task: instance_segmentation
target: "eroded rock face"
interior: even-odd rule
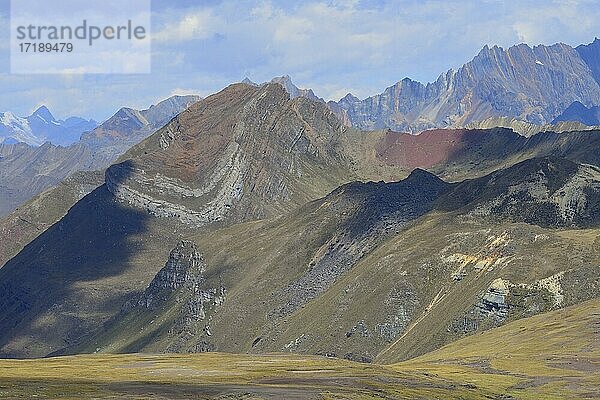
[[[194,243],[187,241],[182,241],[172,251],[164,267],[159,271],[146,290],[136,298],[126,303],[122,310],[121,317],[137,313],[145,315],[149,312],[158,316],[170,309],[172,313],[175,308],[174,317],[162,327],[169,330],[162,334],[168,337],[168,344],[164,351],[174,352],[197,351],[211,351],[215,349],[214,345],[210,342],[211,331],[210,327],[211,313],[225,301],[226,290],[224,286],[213,287],[208,284],[204,275],[206,266],[205,262]]]
[[[324,104],[312,101],[300,96],[292,99],[281,84],[271,83],[259,87],[242,84],[236,84],[190,107],[147,140],[134,148],[123,157],[126,161],[110,167],[106,173],[107,188],[119,199],[159,217],[174,217],[187,224],[199,226],[222,221],[240,222],[251,219],[268,217],[281,211],[319,197],[334,189],[342,180],[340,171],[348,169],[348,162],[340,148],[345,128]]]
[[[485,317],[492,315],[496,318],[501,321],[505,319],[508,313],[509,306],[506,302],[506,298],[509,292],[509,283],[501,279],[495,279],[482,297],[480,301],[476,306],[480,314]]]
[[[184,288],[188,291],[197,292],[199,286],[202,282],[205,268],[205,263],[202,257],[198,252],[195,245],[191,242],[185,241],[181,241],[176,248],[172,250],[165,265],[157,274],[148,287],[141,296],[132,303],[130,302],[126,304],[125,309],[127,310],[138,306],[142,306],[148,309],[155,309],[161,306],[163,302],[167,301],[171,295],[180,289]]]
[[[538,313],[561,307],[564,299],[562,284],[564,273],[563,271],[529,284],[512,282],[506,279],[500,278],[494,279],[482,294],[479,300],[464,317],[454,320],[448,330],[457,333],[466,334],[499,326],[508,321],[537,314]]]

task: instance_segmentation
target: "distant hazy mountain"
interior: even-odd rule
[[[11,144],[0,144],[0,216],[9,212],[35,195],[58,183],[70,174],[78,170],[91,170],[102,166],[94,165],[92,149],[80,143],[65,147],[59,146],[47,142],[40,146],[31,146],[25,143]]]
[[[129,108],[122,108],[112,117],[90,132],[83,134],[81,140],[66,147],[45,143],[40,146],[33,146],[23,143],[14,144],[0,142],[0,216],[9,212],[35,195],[55,185],[76,171],[91,171],[105,168],[131,147],[161,127],[178,114],[200,98],[196,96],[174,96],[144,110],[139,111]],[[47,108],[40,108],[30,118],[31,122],[24,120],[29,127],[41,126],[42,121],[54,121]],[[78,124],[76,119],[72,118],[62,122],[64,126],[72,126],[78,137],[82,131],[75,128]],[[20,136],[18,142],[26,142]]]
[[[78,141],[81,134],[86,131],[93,129],[98,125],[96,121],[86,119],[78,117],[70,117],[65,120],[57,120],[45,106],[40,106],[32,115],[25,117],[18,117],[10,112],[5,112],[0,114],[0,143],[12,143],[21,142],[36,146],[43,144],[45,142],[50,142],[57,145],[68,145]]]
[[[596,40],[591,44],[574,48],[561,43],[550,46],[530,46],[522,44],[505,49],[495,46],[491,47],[485,46],[474,59],[457,70],[452,69],[443,74],[433,83],[424,84],[406,78],[387,88],[383,93],[361,100],[350,94],[336,102],[329,102],[330,108],[347,124],[364,129],[378,129],[387,127],[397,131],[415,132],[438,127],[458,127],[493,117],[513,117],[526,122],[544,124],[553,120],[575,101],[588,106],[598,105],[600,101],[600,40]]]
[[[254,82],[247,77],[246,77],[239,83],[242,83],[253,86],[258,86],[258,84]]]
[[[195,95],[189,95],[185,96],[173,96],[156,104],[145,110],[137,110],[125,107],[120,109],[110,118],[101,124],[95,129],[82,135],[82,141],[88,141],[103,139],[124,139],[128,140],[133,138],[137,139],[150,134],[167,123],[172,118],[180,112],[192,104],[200,100],[200,97]]]
[[[96,160],[95,164],[104,167],[109,165],[128,149],[141,141],[166,124],[174,117],[194,103],[200,100],[200,96],[189,95],[187,96],[173,96],[156,104],[145,110],[138,110],[124,107],[120,109],[110,118],[101,124],[95,129],[82,135],[81,142],[93,149],[94,156]]]
[[[598,106],[587,107],[581,103],[577,101],[575,101],[562,113],[556,118],[551,122],[554,124],[563,121],[573,121],[582,123],[589,126],[600,125],[600,107]]]
[[[299,97],[303,97],[308,99],[317,101],[321,102],[325,102],[321,97],[316,96],[312,89],[304,89],[300,88],[293,83],[292,78],[288,75],[281,76],[275,77],[268,82],[260,84],[255,83],[247,77],[243,79],[240,83],[252,86],[263,86],[272,83],[276,83],[282,86],[292,99]]]
[[[312,89],[301,89],[296,86],[289,75],[273,78],[270,82],[273,83],[277,83],[283,86],[290,96],[291,98],[302,97],[317,101],[324,102],[324,100],[319,97],[315,95]]]

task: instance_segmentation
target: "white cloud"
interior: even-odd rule
[[[597,1],[535,1],[503,2],[495,0],[465,1],[406,0],[402,1],[315,0],[295,3],[290,0],[241,2],[232,0],[204,2],[205,6],[180,6],[178,2],[157,0],[152,4],[163,3],[163,8],[154,8],[153,21],[153,67],[151,75],[113,76],[83,76],[79,79],[0,75],[0,110],[27,110],[41,99],[51,100],[59,115],[79,114],[99,117],[110,116],[119,106],[147,106],[182,88],[204,96],[246,76],[260,83],[277,75],[290,74],[298,86],[314,88],[316,94],[327,99],[338,99],[350,91],[360,98],[380,92],[386,87],[405,77],[429,82],[451,67],[458,67],[469,60],[486,44],[506,47],[521,42],[531,44],[550,44],[560,41],[573,45],[590,42],[597,36],[600,13]]]
[[[214,15],[212,9],[204,9],[185,14],[175,21],[170,21],[156,33],[152,35],[152,39],[158,42],[178,42],[196,39],[204,39],[209,37],[216,32],[215,28],[220,25],[219,18]]]
[[[195,95],[199,95],[199,91],[195,89],[183,88],[174,88],[170,93],[168,97],[175,96]],[[161,100],[160,98],[159,101]]]
[[[528,12],[524,7],[520,7],[512,13],[514,20],[512,27],[521,41],[531,44],[562,42],[567,42],[573,38],[578,38],[582,41],[593,39],[592,34],[598,31],[598,21],[600,17],[600,9],[596,1],[555,1],[539,5],[535,12]]]

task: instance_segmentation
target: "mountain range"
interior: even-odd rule
[[[81,136],[81,131],[77,131],[82,138],[67,147],[46,142],[39,146],[32,146],[26,143],[0,144],[0,216],[6,214],[38,193],[56,185],[69,175],[77,171],[88,171],[106,168],[109,165],[128,149],[159,128],[188,106],[198,100],[198,96],[174,96],[155,105],[146,110],[139,111],[128,108],[122,108],[113,117]],[[35,112],[43,116],[43,108]]]
[[[17,117],[13,113],[9,112],[0,113],[0,143],[8,144],[21,142],[34,146],[38,146],[46,142],[64,146],[77,142],[83,132],[93,129],[99,124],[95,121],[77,117],[70,117],[65,120],[56,120],[47,107],[41,106],[29,116],[25,117]]]
[[[349,95],[338,102],[325,102],[308,89],[298,89],[286,75],[258,85],[246,79],[207,97],[173,97],[145,110],[123,108],[71,146],[0,144],[0,194],[7,213],[0,223],[0,252],[0,358],[51,357],[40,361],[20,361],[44,376],[32,381],[27,371],[8,359],[0,363],[10,377],[4,385],[25,398],[46,389],[71,394],[72,385],[57,370],[79,383],[73,397],[94,397],[98,391],[144,397],[149,393],[183,397],[352,398],[444,398],[598,398],[597,340],[600,249],[600,130],[596,126],[599,40],[585,46],[485,47],[474,60],[426,85],[406,79],[365,101]]]
[[[332,356],[365,362],[395,362],[421,355],[467,335],[556,308],[580,303],[597,296],[597,241],[600,209],[599,131],[542,132],[528,138],[503,128],[483,130],[438,130],[412,136],[387,130],[364,132],[345,126],[323,102],[290,96],[279,83],[261,85],[235,84],[190,106],[163,127],[128,151],[106,170],[103,182],[89,172],[35,198],[0,224],[1,231],[16,238],[3,252],[8,260],[0,270],[0,328],[1,355],[9,358],[88,352],[183,352],[220,351],[250,353],[289,352]]]
[[[541,45],[531,47],[523,43],[506,49],[496,46],[485,46],[473,59],[456,70],[451,69],[440,75],[435,82],[425,84],[406,78],[387,88],[382,93],[361,100],[350,93],[338,101],[329,101],[328,105],[344,123],[365,130],[389,128],[393,130],[415,133],[432,128],[462,127],[491,118],[507,117],[538,125],[561,121],[578,121],[588,125],[596,125],[594,117],[582,118],[581,107],[597,107],[600,96],[600,39],[596,38],[592,43],[574,48],[562,43],[549,46]],[[98,124],[75,116],[62,121],[57,121],[46,107],[42,106],[29,116],[22,118],[7,112],[0,114],[0,141],[18,141],[40,146],[45,140],[60,145],[70,144],[78,140],[80,134],[94,129]],[[137,124],[139,129],[145,124],[153,125],[166,115],[155,114],[153,109],[138,111],[124,107],[109,120],[112,125],[107,125],[86,136],[109,135],[119,126],[121,118],[136,120],[131,127],[122,126],[119,128],[132,129]],[[281,83],[292,97],[304,96],[312,100],[323,101],[310,89],[301,89],[293,84],[290,77],[286,75],[272,79],[270,83]],[[243,82],[256,85],[247,78]],[[167,108],[163,104],[158,110]]]
[[[505,49],[496,46],[483,48],[475,58],[456,71],[451,70],[440,76],[435,82],[424,85],[407,78],[388,88],[381,94],[362,100],[349,94],[337,102],[329,101],[327,105],[345,125],[364,130],[383,129],[413,133],[441,127],[479,129],[506,127],[526,136],[545,131],[561,132],[588,129],[600,124],[597,105],[600,94],[597,69],[600,39],[574,48],[564,44],[530,47],[523,44]],[[5,146],[3,152],[5,161],[19,168],[5,167],[6,174],[12,177],[0,183],[5,201],[0,204],[1,216],[40,191],[52,186],[72,172],[106,167],[129,148],[151,134],[188,105],[200,99],[196,96],[175,96],[145,110],[122,108],[112,117],[97,127],[95,122],[74,117],[58,122],[44,106],[26,118],[18,118],[7,112],[3,114],[0,140]],[[299,89],[288,75],[274,78],[269,82],[281,84],[292,98],[302,97],[319,102],[325,102],[310,89]],[[39,146],[46,140],[56,144],[71,143],[81,134],[80,140],[65,149],[48,146],[43,148],[10,147],[15,140]],[[258,85],[246,78],[243,82],[253,87]],[[25,179],[14,178],[18,174]]]
[[[460,127],[492,117],[513,117],[520,120],[540,125],[553,121],[576,100],[587,107],[599,105],[600,93],[600,76],[598,72],[600,63],[600,39],[595,39],[592,43],[574,48],[562,43],[549,46],[542,45],[531,47],[523,43],[506,49],[496,46],[491,47],[485,46],[472,60],[456,70],[451,69],[444,73],[434,82],[425,84],[406,78],[387,88],[382,93],[361,100],[350,93],[336,102],[332,101],[327,104],[346,124],[367,130],[387,128],[414,133],[433,128]]]

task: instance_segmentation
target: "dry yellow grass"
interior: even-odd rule
[[[509,396],[520,399],[541,399],[600,398],[600,299],[514,322],[493,330],[458,341],[439,350],[409,361],[392,365],[362,364],[336,359],[288,354],[240,355],[219,353],[152,355],[135,354],[121,355],[84,355],[34,360],[0,360],[0,398],[34,398],[86,399],[111,398],[136,399],[234,398],[301,399],[309,398],[334,399],[479,399]]]
[[[438,350],[395,366],[397,371],[427,371],[443,378],[470,383],[487,390],[500,391],[520,399],[600,398],[600,299],[594,299],[578,305],[520,320],[478,335],[471,336],[453,343]]]

